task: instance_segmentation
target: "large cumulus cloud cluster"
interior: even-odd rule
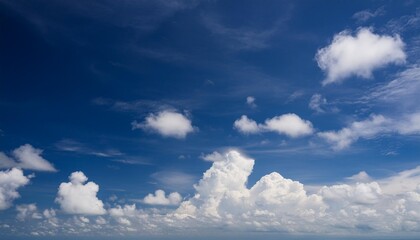
[[[70,177],[70,182],[61,184],[57,200],[66,214],[58,218],[53,208],[47,211],[55,214],[38,214],[36,208],[32,207],[31,217],[33,230],[40,235],[104,234],[145,235],[166,232],[181,233],[187,229],[191,232],[200,233],[214,229],[223,229],[227,231],[260,231],[290,233],[335,234],[349,234],[369,232],[373,234],[397,234],[418,233],[420,229],[420,167],[404,171],[387,178],[373,180],[367,173],[362,172],[346,179],[341,183],[329,186],[306,186],[300,182],[285,178],[275,171],[262,177],[253,185],[249,187],[248,180],[254,168],[254,160],[232,150],[224,154],[220,154],[218,161],[213,161],[212,165],[203,175],[200,181],[194,186],[195,191],[194,195],[181,201],[177,193],[176,201],[170,201],[171,196],[166,197],[164,191],[158,191],[155,195],[150,194],[144,199],[166,199],[165,203],[168,207],[152,207],[142,208],[132,204],[104,204],[96,197],[99,187],[92,182],[86,183],[87,178],[82,172],[75,172]],[[93,212],[80,208],[83,204],[82,192],[90,192],[88,201],[97,207]],[[70,197],[70,192],[62,189],[72,190],[79,198]],[[74,207],[66,209],[69,204]],[[76,227],[81,231],[74,231]],[[162,202],[153,201],[154,204]]]

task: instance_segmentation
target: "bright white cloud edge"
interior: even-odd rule
[[[180,206],[174,210],[163,208],[138,208],[135,204],[115,205],[107,210],[108,214],[100,217],[86,216],[62,218],[58,219],[61,228],[46,228],[54,234],[69,234],[68,230],[77,226],[80,230],[102,234],[126,235],[152,233],[164,231],[182,231],[186,229],[191,233],[213,232],[222,227],[227,231],[240,232],[252,230],[286,233],[339,234],[347,235],[360,234],[404,234],[420,232],[420,167],[397,173],[389,177],[375,180],[366,173],[362,172],[349,178],[347,182],[329,186],[311,187],[294,180],[285,178],[276,172],[264,176],[252,186],[246,187],[255,162],[237,151],[229,151],[223,155],[225,160],[214,162],[195,186],[195,194],[181,202]],[[47,220],[44,216],[42,219],[31,218],[32,227],[42,234],[49,234],[42,231],[47,226]],[[80,174],[72,179],[75,181],[86,181],[86,177]],[[41,224],[44,228],[40,228],[35,223]],[[307,189],[312,189],[309,193]]]
[[[326,73],[327,77],[322,83],[324,85],[341,82],[350,77],[355,76],[363,78],[371,78],[374,70],[389,64],[401,64],[405,63],[406,57],[404,50],[405,45],[399,35],[392,36],[375,34],[370,28],[360,28],[354,37],[350,31],[343,31],[335,35],[331,44],[323,48],[319,49],[315,57],[319,67]]]
[[[12,156],[8,156],[4,153],[0,151],[0,168],[10,168],[14,167],[31,170],[38,171],[46,171],[53,172],[57,171],[53,165],[41,156],[43,151],[43,150],[35,148],[29,144],[25,144],[17,148],[12,151]]]
[[[274,132],[279,134],[286,135],[292,138],[303,137],[301,136],[311,135],[314,131],[312,123],[310,121],[302,119],[297,115],[293,113],[289,113],[278,116],[276,116],[270,119],[266,119],[263,124],[257,124],[257,122],[253,120],[248,118],[246,115],[242,115],[240,119],[237,119],[234,123],[234,128],[238,131],[243,134],[252,134],[266,132]]]
[[[139,123],[135,121],[131,124],[133,129],[142,129],[148,131],[152,131],[157,133],[165,137],[171,137],[181,139],[185,138],[188,134],[194,132],[196,128],[192,124],[191,120],[185,115],[180,113],[173,110],[164,110],[155,114],[151,113],[145,119],[143,123]]]

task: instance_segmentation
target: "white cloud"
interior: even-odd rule
[[[244,134],[249,134],[262,132],[264,131],[275,132],[279,134],[283,134],[293,138],[312,134],[314,130],[310,121],[301,119],[299,116],[293,113],[289,113],[278,116],[276,116],[270,119],[266,119],[264,124],[258,124],[253,120],[244,115],[239,119],[234,122],[234,127],[240,132]]]
[[[416,191],[420,193],[420,166],[413,169],[403,171],[393,175],[387,178],[379,180],[378,181],[382,187],[384,193],[396,195]]]
[[[311,188],[295,180],[285,178],[280,174],[275,172],[262,176],[253,186],[248,183],[255,163],[253,159],[244,156],[236,150],[223,154],[224,159],[213,163],[195,186],[195,192],[193,196],[182,202],[177,209],[165,208],[151,208],[139,209],[134,205],[118,205],[109,209],[108,214],[94,220],[79,216],[60,219],[56,226],[61,226],[59,232],[73,234],[81,233],[114,235],[151,234],[166,232],[181,232],[188,229],[189,233],[204,235],[218,231],[244,232],[248,234],[251,231],[278,233],[325,235],[350,235],[359,234],[403,236],[407,234],[415,234],[420,231],[420,167],[393,174],[391,176],[374,180],[366,173],[362,172],[346,179],[346,183],[324,186],[313,189],[311,194],[306,191]],[[42,235],[51,230],[39,221],[28,221],[33,230]],[[74,178],[78,181],[86,181],[85,177],[81,175]]]
[[[148,115],[143,123],[132,122],[133,129],[141,128],[141,129],[154,131],[165,137],[172,137],[181,139],[186,137],[187,134],[194,132],[194,127],[193,127],[190,119],[186,116],[180,113],[170,110],[164,110],[156,114],[152,114]]]
[[[234,128],[238,130],[240,132],[244,134],[251,134],[258,133],[260,130],[259,126],[257,124],[254,120],[250,119],[245,115],[242,115],[240,119],[237,119],[234,123]]]
[[[266,130],[276,132],[280,134],[284,134],[288,136],[293,138],[312,134],[314,130],[310,121],[301,119],[299,116],[293,113],[283,114],[284,115],[274,117],[266,120],[264,125],[260,126]]]
[[[350,180],[348,181],[359,183],[372,182],[372,178],[364,171],[363,171],[359,172],[359,173],[347,178],[347,180]]]
[[[326,98],[319,94],[314,94],[311,98],[309,104],[309,108],[317,112],[318,113],[324,113],[325,111],[323,107],[323,106],[327,104],[327,102]]]
[[[16,217],[18,220],[23,221],[29,218],[30,219],[42,219],[43,217],[38,211],[36,204],[32,203],[33,204],[24,204],[18,205],[16,206],[16,210],[18,213]]]
[[[249,96],[246,98],[246,102],[248,106],[252,108],[256,108],[257,106],[255,102],[256,98],[255,100],[255,97],[251,96]]]
[[[44,159],[41,155],[43,151],[35,148],[29,144],[25,144],[13,150],[12,154],[14,158],[9,157],[1,151],[0,154],[0,168],[6,168],[17,167],[19,168],[39,171],[48,171],[52,172],[57,171],[51,163]]]
[[[364,139],[375,137],[377,134],[382,133],[388,130],[387,127],[389,120],[381,115],[371,115],[370,118],[362,121],[356,121],[350,124],[350,126],[344,128],[338,131],[333,131],[319,132],[318,136],[324,139],[328,142],[332,144],[335,150],[340,150],[346,148],[356,141],[360,138],[366,138]]]
[[[203,154],[199,157],[202,159],[206,161],[214,162],[221,161],[222,161],[226,158],[223,155],[216,151],[213,151],[215,152],[205,155]]]
[[[264,231],[327,233],[349,233],[362,232],[369,228],[371,232],[405,232],[409,226],[410,231],[420,231],[419,215],[420,197],[420,187],[418,183],[418,170],[402,173],[392,177],[376,181],[363,177],[366,182],[356,182],[348,184],[341,184],[323,187],[314,194],[307,194],[303,184],[283,177],[276,172],[263,176],[254,186],[247,188],[247,181],[253,169],[254,160],[244,157],[239,152],[231,151],[225,155],[225,161],[214,162],[212,167],[205,173],[196,188],[196,194],[190,199],[183,202],[173,215],[180,226],[204,226],[208,228],[224,226],[225,228]],[[397,185],[403,175],[408,187],[393,195],[390,191],[382,190],[382,185],[386,188],[387,181]]]
[[[182,199],[181,195],[177,192],[173,192],[171,193],[166,197],[165,193],[164,191],[159,189],[160,190],[156,190],[154,194],[149,194],[145,197],[144,197],[143,201],[145,204],[154,205],[179,205]]]
[[[107,224],[106,218],[105,220],[104,218],[100,216],[96,218],[95,221],[96,224],[103,225]]]
[[[325,140],[333,145],[333,149],[337,150],[341,150],[346,148],[361,138],[366,139],[374,138],[382,134],[392,134],[411,135],[420,134],[420,112],[414,113],[396,117],[396,118],[385,117],[382,115],[371,115],[367,120],[353,122],[348,126],[336,131],[329,131],[319,132],[318,136]]]
[[[134,204],[130,205],[124,205],[124,207],[122,207],[119,205],[114,208],[112,208],[108,211],[110,216],[114,218],[118,223],[122,225],[131,226],[131,220],[130,222],[129,218],[135,218],[139,216],[139,214],[137,210],[136,209],[136,205]]]
[[[324,85],[336,82],[340,82],[349,77],[356,76],[364,78],[371,78],[373,70],[387,65],[392,63],[397,64],[405,63],[406,55],[404,51],[404,44],[399,35],[391,36],[383,35],[383,36],[373,33],[369,28],[360,28],[355,37],[348,31],[344,31],[334,36],[332,43],[328,46],[319,50],[316,55],[316,59],[320,68],[327,73],[327,78],[321,83]]]
[[[93,182],[89,182],[85,183],[88,179],[83,172],[78,171],[71,174],[69,178],[70,182],[60,184],[56,200],[56,202],[60,204],[62,210],[67,213],[72,214],[98,215],[105,214],[105,210],[103,207],[104,205],[102,201],[98,199],[96,195],[99,190],[99,186]]]
[[[8,208],[12,205],[12,201],[20,197],[19,192],[18,194],[17,189],[28,184],[30,180],[30,177],[24,176],[23,171],[14,167],[13,169],[5,171],[0,171],[0,211]]]

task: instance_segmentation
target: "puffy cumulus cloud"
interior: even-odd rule
[[[368,119],[360,121],[356,121],[349,124],[350,125],[337,131],[329,131],[319,132],[318,136],[330,143],[335,150],[341,150],[346,148],[359,139],[370,139],[383,134],[415,135],[420,134],[420,112],[415,112],[415,113],[399,116],[396,118],[385,117],[382,115],[371,115]]]
[[[24,175],[22,170],[16,168],[12,168],[14,169],[4,171],[0,171],[0,211],[8,208],[12,205],[12,201],[20,197],[19,192],[18,194],[17,189],[28,184],[30,181],[30,177]]]
[[[143,201],[145,204],[154,205],[179,205],[182,199],[182,197],[178,192],[174,192],[170,193],[166,198],[166,196],[164,191],[159,189],[160,190],[156,190],[154,194],[149,194],[145,197],[144,197]]]
[[[372,115],[368,119],[361,121],[356,121],[350,124],[350,126],[344,128],[338,131],[333,131],[319,132],[317,135],[333,145],[333,149],[340,150],[346,148],[356,141],[360,138],[370,138],[374,137],[378,134],[388,130],[387,127],[389,120],[381,115]]]
[[[312,134],[314,130],[310,121],[302,119],[297,115],[293,113],[283,114],[284,115],[274,117],[265,121],[265,124],[261,125],[262,129],[279,133],[280,134],[284,134],[288,136],[293,138]]]
[[[260,129],[258,125],[255,120],[249,119],[246,115],[242,115],[240,119],[235,120],[234,124],[234,128],[243,134],[252,134],[260,132]]]
[[[12,154],[13,158],[8,156],[2,152],[0,152],[0,168],[6,168],[17,167],[19,168],[39,171],[48,171],[53,172],[57,171],[51,163],[44,159],[41,155],[43,151],[35,148],[29,144],[25,144],[13,150]]]
[[[382,36],[374,33],[368,28],[360,28],[354,37],[349,31],[344,31],[334,36],[332,43],[328,46],[319,50],[316,55],[316,59],[320,68],[327,73],[327,78],[321,83],[324,85],[336,82],[340,82],[353,75],[364,78],[371,78],[373,70],[387,65],[392,63],[397,64],[405,63],[406,57],[404,50],[404,44],[399,35],[391,36],[384,35]]]
[[[360,183],[371,182],[372,180],[372,178],[364,171],[362,171],[350,177],[345,178],[349,181],[354,182],[362,182]]]
[[[83,172],[78,171],[71,174],[69,178],[71,182],[61,183],[58,190],[56,201],[64,212],[71,214],[98,215],[104,214],[106,213],[103,202],[97,198],[97,194],[99,190],[99,186],[93,182],[89,182],[85,183],[88,179]]]
[[[313,194],[308,194],[303,183],[282,177],[279,173],[274,172],[264,176],[251,187],[247,188],[247,181],[253,169],[254,160],[245,157],[234,151],[225,154],[225,161],[214,162],[212,167],[204,173],[203,177],[196,186],[196,194],[191,198],[181,203],[180,207],[170,216],[176,219],[177,224],[185,226],[225,228],[264,231],[328,233],[351,233],[368,231],[374,233],[414,231],[420,231],[420,185],[418,181],[418,168],[376,181],[370,179],[366,177],[353,177],[352,183],[324,186]],[[407,186],[404,190],[392,193],[388,190],[382,190],[391,182],[398,185],[398,181]],[[417,185],[412,184],[417,181]]]
[[[42,219],[43,217],[41,213],[39,213],[37,208],[36,204],[32,203],[33,204],[27,204],[17,205],[16,208],[17,213],[18,211],[16,218],[21,221],[23,221],[29,218],[30,219]]]
[[[194,132],[195,128],[193,127],[190,119],[186,116],[182,114],[172,110],[164,110],[155,114],[151,114],[147,117],[143,123],[133,122],[132,125],[133,129],[141,129],[153,131],[165,137],[171,137],[181,139],[185,138],[188,134]]]
[[[304,189],[302,184],[298,182],[283,178],[280,174],[274,172],[261,178],[253,187],[247,188],[247,184],[248,178],[252,171],[254,164],[254,160],[243,156],[238,151],[230,151],[225,156],[225,161],[214,162],[212,167],[204,173],[203,177],[196,186],[196,194],[190,199],[183,202],[175,212],[173,216],[183,221],[188,221],[193,219],[207,225],[214,224],[214,226],[226,225],[232,228],[250,228],[258,230],[268,230],[277,229],[281,231],[291,228],[295,228],[296,221],[302,222],[299,226],[305,228],[305,223],[309,221],[313,221],[316,216],[322,215],[326,208],[321,198],[315,195],[308,195]],[[289,227],[285,224],[293,222]]]
[[[219,161],[223,161],[225,158],[222,154],[216,151],[213,151],[215,152],[205,155],[203,154],[199,157],[202,159],[206,161],[215,162]]]
[[[185,232],[203,234],[222,230],[236,232],[263,231],[285,233],[301,233],[322,235],[339,234],[345,235],[354,234],[376,234],[404,236],[409,233],[416,234],[420,231],[420,167],[397,173],[385,178],[374,180],[365,173],[360,173],[348,178],[346,183],[312,188],[311,194],[306,191],[309,187],[297,181],[285,178],[275,171],[262,177],[254,184],[249,186],[248,180],[253,170],[255,161],[236,151],[230,151],[224,154],[224,160],[214,162],[195,186],[195,192],[193,196],[183,201],[177,209],[167,208],[150,208],[140,209],[133,205],[117,205],[108,209],[108,214],[95,219],[81,216],[67,216],[67,219],[60,218],[57,225],[62,227],[46,228],[46,225],[34,225],[40,221],[31,221],[32,225],[24,227],[45,235],[51,232],[58,234],[76,235],[82,233],[96,234],[102,236],[144,234],[158,234],[164,232]]]
[[[267,131],[271,132],[275,132],[279,134],[283,134],[293,138],[299,137],[312,134],[314,130],[311,122],[307,120],[302,119],[297,115],[293,113],[289,113],[278,116],[276,116],[270,119],[266,119],[263,124],[258,124],[253,120],[244,115],[239,119],[234,122],[234,127],[240,132],[244,134],[248,134],[262,132]]]

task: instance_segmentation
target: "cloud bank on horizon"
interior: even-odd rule
[[[178,193],[171,193],[166,198],[165,191],[159,190],[144,197],[144,203],[156,205],[176,205],[173,209],[139,208],[134,204],[104,204],[97,197],[99,186],[92,182],[84,184],[88,178],[81,172],[73,172],[70,177],[71,182],[61,184],[57,194],[57,202],[61,207],[61,211],[57,209],[45,209],[42,214],[35,204],[17,206],[19,221],[29,221],[29,228],[37,235],[73,235],[75,226],[90,234],[106,235],[111,232],[130,235],[137,233],[146,234],[162,231],[181,231],[187,226],[192,231],[210,232],[221,227],[229,231],[246,231],[251,229],[255,231],[301,232],[321,234],[333,233],[340,234],[374,232],[382,234],[404,232],[416,232],[420,230],[419,216],[420,192],[420,166],[414,169],[407,170],[386,178],[373,180],[364,171],[338,184],[327,186],[312,186],[309,193],[306,186],[298,181],[285,178],[279,173],[273,172],[263,176],[252,186],[247,187],[249,178],[254,168],[255,160],[246,157],[237,151],[232,150],[222,154],[224,158],[213,162],[211,167],[204,173],[198,183],[194,185],[195,193],[190,197],[183,200]],[[1,174],[15,175],[20,181],[12,186],[24,185],[29,182],[18,169]],[[12,195],[16,194],[15,189],[11,189]],[[103,215],[98,217],[93,215]]]

